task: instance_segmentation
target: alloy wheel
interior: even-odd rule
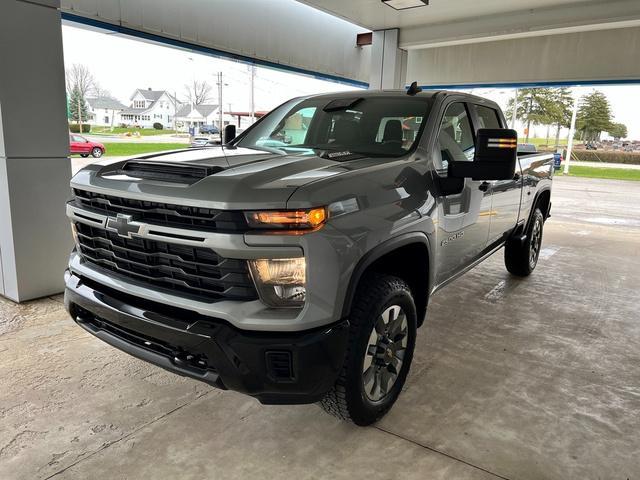
[[[384,310],[377,319],[369,337],[365,353],[362,373],[364,392],[368,399],[373,402],[379,402],[387,395],[395,383],[401,370],[408,341],[408,328],[407,317],[403,309],[398,305],[392,305]]]
[[[542,235],[541,236],[542,227],[540,219],[536,219],[532,230],[531,237],[529,257],[530,266],[533,267],[536,265],[540,251]]]

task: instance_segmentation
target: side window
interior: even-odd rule
[[[453,160],[458,161],[473,161],[475,151],[474,138],[467,109],[464,103],[453,103],[447,107],[441,123],[438,138],[439,146],[442,162],[442,168],[446,170],[449,161]]]
[[[494,109],[485,106],[477,105],[475,106],[478,118],[478,128],[486,128],[495,129],[502,128],[497,111]]]

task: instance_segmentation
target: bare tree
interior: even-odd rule
[[[102,87],[98,82],[94,80],[93,85],[90,91],[89,92],[90,95],[97,98],[112,98],[112,96],[111,92],[107,89]]]
[[[96,82],[93,76],[87,67],[81,64],[73,64],[72,67],[65,72],[66,80],[66,86],[69,98],[74,100],[70,102],[69,107],[73,118],[76,119],[79,126],[79,130],[82,134],[82,128],[83,116],[86,120],[86,96],[94,87]]]
[[[212,88],[211,85],[204,81],[193,80],[193,82],[189,84],[185,84],[185,94],[188,100],[188,102],[194,105],[199,105],[204,104],[210,100],[211,100],[211,92]]]

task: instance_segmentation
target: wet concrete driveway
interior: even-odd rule
[[[526,280],[508,276],[500,253],[433,296],[425,326],[420,330],[414,362],[403,394],[390,414],[374,427],[358,428],[328,417],[317,406],[265,407],[239,394],[217,391],[195,381],[179,378],[108,347],[73,324],[64,311],[59,296],[19,305],[0,299],[0,479],[274,478],[567,479],[640,479],[640,183],[563,178],[555,182],[553,217],[546,223],[542,258],[537,271]]]

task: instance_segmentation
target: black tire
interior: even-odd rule
[[[80,153],[81,157],[86,158],[90,155],[88,154],[81,154]]]
[[[361,426],[371,425],[385,415],[394,404],[405,382],[410,366],[415,345],[416,331],[416,311],[410,288],[403,280],[389,275],[373,274],[365,278],[359,285],[349,317],[350,324],[349,341],[344,363],[340,374],[335,384],[319,404],[328,413]],[[387,313],[388,323],[384,323],[383,313]],[[378,394],[382,394],[382,398],[374,399]],[[406,333],[402,334],[406,323]],[[382,335],[377,332],[384,330]]]
[[[544,221],[544,217],[539,208],[535,208],[527,229],[525,241],[515,240],[508,241],[505,247],[505,254],[504,256],[506,269],[513,275],[524,277],[530,275],[536,267],[541,249]]]
[[[103,153],[102,149],[96,147],[92,149],[91,155],[95,158],[100,158],[103,154]]]

